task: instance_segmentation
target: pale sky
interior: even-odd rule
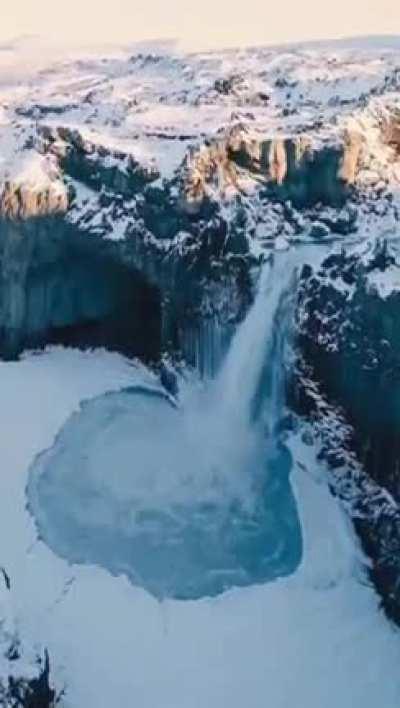
[[[167,0],[16,0],[12,2],[0,1],[4,6],[0,13],[0,41],[27,34],[40,34],[54,42],[74,41],[80,43],[114,43],[161,38],[179,38],[188,49],[203,46],[232,46],[248,44],[264,44],[369,34],[400,34],[400,0]]]

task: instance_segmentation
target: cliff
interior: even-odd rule
[[[397,249],[383,241],[372,247],[355,247],[336,252],[326,258],[319,269],[304,268],[297,317],[301,373],[296,384],[295,406],[306,416],[318,416],[315,396],[310,394],[316,385],[321,397],[331,408],[324,454],[335,472],[338,493],[349,506],[366,551],[373,561],[371,575],[382,595],[384,604],[390,615],[400,621],[400,596],[398,592],[400,573],[400,484],[399,471],[400,381],[398,373],[400,369],[399,351],[400,327],[398,314],[400,303],[400,264]],[[343,432],[332,446],[335,427]]]
[[[192,213],[199,209],[213,188],[222,195],[232,188],[240,192],[244,189],[243,183],[250,177],[256,180],[260,188],[266,191],[272,199],[282,202],[290,201],[299,209],[318,204],[336,206],[343,205],[350,193],[350,187],[356,184],[362,147],[362,133],[345,131],[341,141],[336,144],[318,144],[318,134],[302,134],[289,137],[264,138],[253,136],[244,129],[236,128],[226,137],[215,141],[208,147],[204,147],[189,157],[187,163],[187,174],[184,187],[185,207]]]

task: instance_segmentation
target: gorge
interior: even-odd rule
[[[264,707],[267,694],[272,708],[300,705],[309,708],[397,708],[400,697],[400,545],[398,340],[400,181],[400,67],[397,48],[341,48],[254,49],[197,54],[119,49],[108,55],[86,55],[57,64],[19,84],[0,81],[0,413],[3,473],[0,477],[0,571],[0,698],[10,708],[16,688],[29,693],[34,681],[53,680],[62,705],[78,708],[124,706],[129,695],[140,708]]]

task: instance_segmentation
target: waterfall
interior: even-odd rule
[[[291,252],[287,254],[277,254],[265,264],[261,275],[258,293],[250,311],[234,337],[216,384],[217,399],[221,415],[227,416],[229,420],[246,427],[251,421],[254,402],[256,398],[264,367],[269,354],[273,351],[277,331],[281,332],[281,341],[283,336],[281,322],[276,322],[280,312],[280,306],[285,295],[289,291],[299,260],[298,254]],[[269,360],[271,385],[271,398],[275,399],[280,396],[282,389],[282,360],[277,361]],[[278,345],[282,349],[282,340]]]
[[[136,585],[142,586],[158,598],[194,599],[218,595],[230,588],[265,582],[292,573],[301,559],[301,531],[289,483],[291,456],[275,432],[282,413],[286,354],[291,315],[291,284],[300,254],[277,254],[262,270],[259,290],[250,311],[233,338],[219,374],[206,385],[189,385],[181,394],[178,406],[156,391],[123,390],[93,399],[70,419],[50,450],[39,457],[32,469],[28,494],[40,535],[58,553],[72,562],[100,564],[116,575],[123,573]],[[204,345],[196,354],[211,372],[215,364],[210,349],[220,342],[219,330],[203,328]]]

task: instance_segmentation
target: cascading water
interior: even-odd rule
[[[217,382],[217,397],[221,404],[221,413],[234,421],[236,425],[247,426],[251,423],[253,403],[259,388],[261,374],[267,359],[270,366],[276,365],[273,354],[273,346],[275,340],[276,320],[284,294],[287,292],[293,279],[298,259],[294,254],[275,256],[273,261],[267,263],[262,271],[258,293],[252,308],[233,340]],[[280,397],[280,387],[274,385],[274,399]],[[278,361],[278,365],[281,370],[283,361]],[[274,408],[274,401],[270,402]]]
[[[227,588],[267,581],[293,572],[301,558],[301,536],[297,512],[289,481],[291,459],[285,448],[265,439],[265,428],[254,420],[255,402],[263,403],[272,430],[281,413],[280,404],[283,384],[281,356],[285,327],[277,326],[286,320],[282,307],[284,293],[289,289],[298,260],[290,254],[278,256],[264,267],[255,303],[234,338],[219,377],[200,391],[196,387],[174,407],[166,396],[132,389],[106,395],[88,402],[68,421],[51,449],[41,455],[32,467],[28,491],[29,502],[42,538],[60,555],[78,563],[99,563],[114,573],[124,572],[135,584],[143,586],[158,597],[170,596],[185,599],[218,594]]]

